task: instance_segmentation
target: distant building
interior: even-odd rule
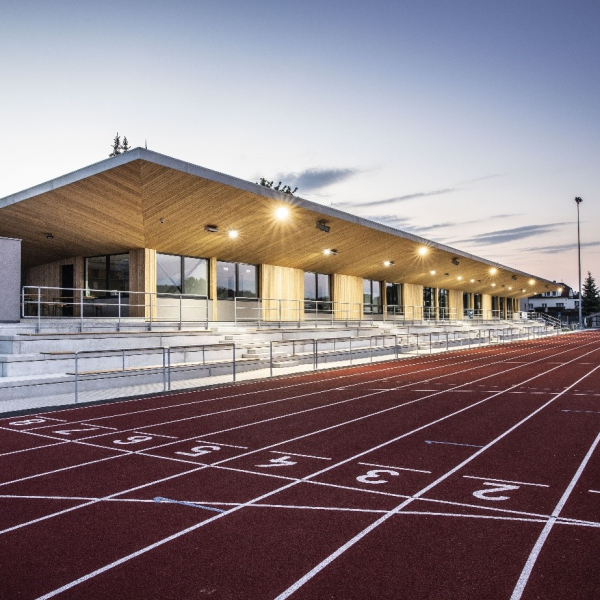
[[[549,291],[539,294],[537,294],[521,300],[521,311],[545,313],[566,323],[574,320],[578,320],[579,316],[579,294],[574,292],[572,288],[561,282],[556,284],[561,287],[556,290]]]

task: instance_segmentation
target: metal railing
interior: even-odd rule
[[[314,322],[331,324],[368,321],[373,319],[364,319],[362,303],[351,303],[315,300],[294,300],[271,298],[258,298],[234,297],[234,320],[236,324],[248,322],[257,323],[259,328],[263,325],[279,324],[278,325],[293,323],[297,324]]]
[[[181,330],[183,323],[201,323],[208,328],[209,314],[209,302],[207,296],[187,294],[178,294],[108,290],[92,290],[88,289],[35,286],[23,286],[21,294],[21,315],[23,319],[37,319],[37,332],[41,331],[42,319],[68,318],[79,319],[80,331],[84,331],[84,323],[91,320],[110,319],[116,322],[117,331],[121,330],[123,321],[127,319],[143,320],[151,331],[154,323],[178,323]]]

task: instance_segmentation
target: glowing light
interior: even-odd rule
[[[508,290],[512,290],[512,286],[510,286],[509,285]]]
[[[491,286],[494,287],[496,286],[496,283],[492,283]]]
[[[282,206],[281,206],[276,210],[275,214],[278,220],[286,220],[289,214],[289,210],[286,207]]]
[[[418,253],[422,256],[428,253],[428,248],[423,246],[419,248]]]
[[[535,280],[531,279],[530,279],[528,283],[531,285],[534,285],[535,284]]]
[[[490,274],[495,275],[497,273],[497,269],[493,267],[490,270]]]
[[[387,260],[383,262],[384,266],[388,267],[395,264],[394,261],[391,261]]]
[[[436,273],[436,271],[435,270],[431,270],[430,273],[431,275],[435,275]]]
[[[464,278],[462,276],[458,276],[457,279],[458,280],[460,281]]]
[[[562,294],[563,290],[563,288],[558,288],[558,293]]]
[[[238,237],[239,236],[239,232],[236,230],[229,230],[228,234],[229,238],[234,239]]]
[[[475,281],[476,280],[472,278],[471,280],[470,278],[470,283],[474,283]]]

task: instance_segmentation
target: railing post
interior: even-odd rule
[[[163,362],[163,391],[166,392],[167,390],[166,368],[166,348],[162,346]]]
[[[430,339],[430,356],[432,353],[432,335],[431,331],[429,335]]]
[[[118,320],[117,331],[120,332],[121,330],[121,292],[119,289],[118,294]]]
[[[416,353],[418,356],[419,352],[419,334],[417,331],[416,336]]]
[[[78,376],[79,372],[78,367],[78,351],[75,351],[75,399],[75,403],[78,403],[78,381],[79,377]]]
[[[153,304],[152,299],[153,295],[151,291],[149,294],[149,331],[152,331],[153,308]],[[144,300],[144,309],[145,307],[145,299]],[[145,294],[144,293],[144,298],[145,298]]]
[[[398,359],[398,338],[397,334],[394,334],[394,336],[395,358]]]
[[[270,344],[270,377],[273,377],[273,342],[271,339]]]
[[[170,345],[167,349],[168,367],[168,390],[171,391],[171,349]]]
[[[373,362],[373,358],[372,341],[372,336],[370,336],[369,339],[370,360],[371,364]]]
[[[279,327],[281,330],[282,326],[282,300],[280,299],[278,300],[279,308]]]
[[[125,351],[123,348],[122,353],[122,370],[124,373],[125,369]]]
[[[447,331],[446,333],[446,351],[450,350],[449,349],[449,335]]]
[[[179,294],[179,329],[181,332],[182,328],[182,294]]]
[[[232,369],[232,374],[233,382],[236,382],[236,349],[235,342],[233,342],[232,347],[233,356]]]
[[[314,370],[317,370],[318,363],[317,356],[317,351],[318,349],[317,344],[317,340],[313,338],[313,366]]]
[[[41,331],[41,289],[38,285],[37,306],[37,329],[36,333],[40,333]]]
[[[83,296],[83,289],[81,289],[80,292],[80,332],[83,332],[84,313]]]

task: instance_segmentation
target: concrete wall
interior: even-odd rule
[[[0,322],[18,322],[20,319],[20,298],[21,276],[21,240],[0,237]]]

